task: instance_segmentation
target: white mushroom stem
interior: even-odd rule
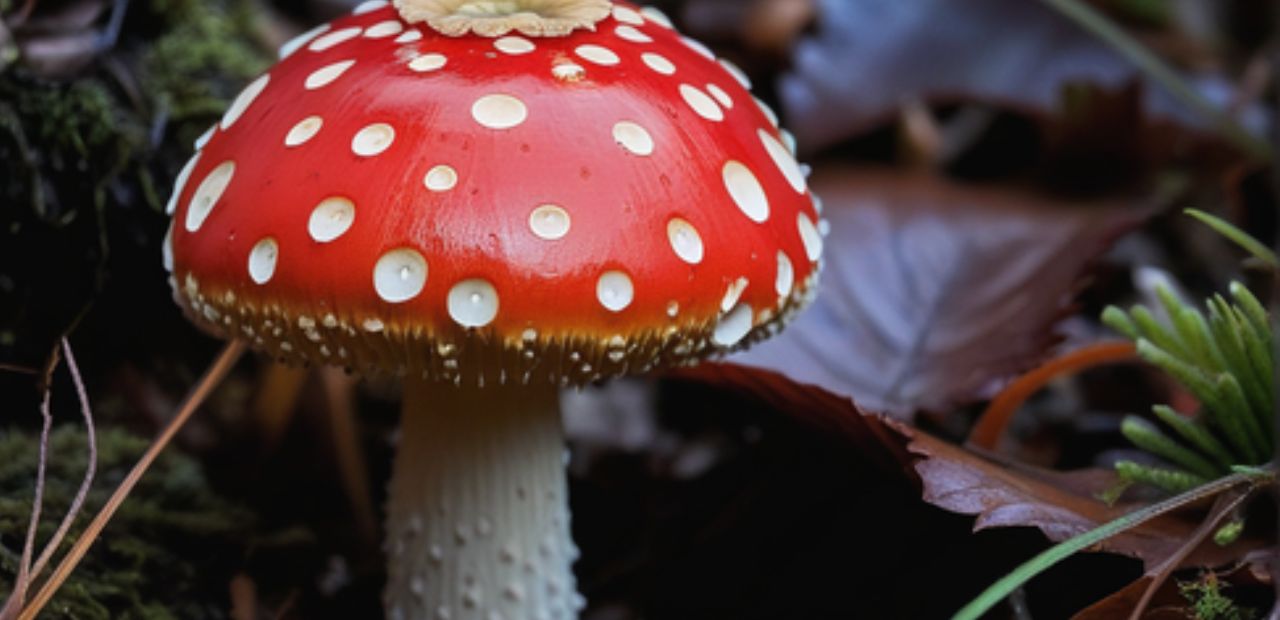
[[[390,491],[387,529],[388,581],[384,597],[389,620],[533,619],[572,620],[582,606],[571,567],[579,552],[571,539],[564,464],[564,449],[557,390],[552,385],[464,387],[412,379],[405,383],[402,428]]]

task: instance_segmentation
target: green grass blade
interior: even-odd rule
[[[1217,131],[1235,146],[1256,157],[1266,161],[1272,157],[1271,144],[1252,135],[1233,118],[1201,95],[1175,70],[1100,12],[1082,0],[1041,0],[1109,46],[1170,93],[1175,98],[1214,125]]]
[[[1120,479],[1127,482],[1139,483],[1158,488],[1172,494],[1177,494],[1186,492],[1204,484],[1214,478],[1202,476],[1180,469],[1173,469],[1139,464],[1135,462],[1122,460],[1115,463],[1115,469]]]
[[[1156,417],[1171,428],[1184,439],[1212,457],[1221,467],[1223,472],[1227,471],[1237,461],[1230,452],[1212,433],[1192,419],[1182,415],[1166,405],[1153,405],[1152,410]]]
[[[1210,328],[1214,339],[1223,355],[1226,366],[1226,371],[1237,377],[1245,391],[1252,407],[1266,411],[1271,411],[1272,396],[1270,380],[1262,378],[1257,369],[1253,368],[1245,351],[1244,335],[1239,327],[1232,309],[1220,295],[1216,295],[1208,300],[1210,311]]]
[[[1137,340],[1142,337],[1138,327],[1124,310],[1114,305],[1109,305],[1104,310],[1102,314],[1102,322],[1116,331],[1132,340]]]
[[[1214,341],[1207,322],[1201,313],[1191,307],[1182,307],[1175,313],[1171,315],[1175,329],[1193,356],[1192,361],[1207,371],[1220,372],[1226,370],[1226,362],[1222,353]]]
[[[1239,374],[1251,373],[1254,380],[1259,381],[1270,387],[1274,371],[1271,345],[1266,332],[1258,333],[1240,308],[1233,308],[1235,321],[1240,325],[1244,347],[1249,367]],[[1268,428],[1272,426],[1271,422],[1273,395],[1267,401],[1267,406],[1256,411],[1263,425]]]
[[[1144,306],[1137,305],[1132,307],[1129,313],[1141,332],[1144,338],[1173,356],[1183,360],[1189,360],[1191,356],[1182,343],[1174,333],[1156,319],[1149,309]]]
[[[1273,269],[1280,269],[1280,261],[1274,252],[1248,234],[1232,224],[1218,217],[1197,209],[1185,209],[1184,213],[1195,218],[1238,245]]]
[[[1162,369],[1191,391],[1199,401],[1212,411],[1222,411],[1227,408],[1216,389],[1213,378],[1198,368],[1172,355],[1167,351],[1144,339],[1137,342],[1137,351],[1142,359]]]
[[[1166,314],[1171,318],[1175,317],[1187,304],[1171,290],[1167,283],[1161,282],[1155,286],[1154,292]]]
[[[1154,518],[1206,497],[1212,496],[1245,483],[1257,484],[1260,478],[1274,478],[1272,473],[1242,473],[1225,477],[1171,498],[1135,511],[1060,543],[1033,557],[993,584],[953,616],[953,620],[977,620],[1017,589],[1041,573],[1074,554],[1118,534],[1138,526]]]
[[[1223,473],[1219,468],[1196,452],[1180,444],[1175,440],[1161,432],[1154,424],[1135,416],[1126,416],[1122,423],[1121,433],[1136,446],[1146,451],[1207,479],[1211,479]]]
[[[1263,434],[1269,432],[1256,419],[1243,394],[1243,390],[1232,375],[1223,373],[1216,379],[1216,387],[1226,407],[1217,413],[1217,419],[1239,451],[1241,458],[1236,462],[1246,464],[1256,464],[1266,461],[1269,455]]]
[[[1266,336],[1270,345],[1271,330],[1269,316],[1265,308],[1249,289],[1238,282],[1230,282],[1229,289],[1231,294],[1238,304],[1249,318],[1252,325],[1257,332]]]

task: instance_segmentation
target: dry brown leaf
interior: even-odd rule
[[[1093,258],[1144,217],[1144,212],[1121,201],[1067,202],[1025,190],[960,184],[927,174],[869,170],[831,163],[818,169],[812,180],[813,190],[825,203],[823,216],[831,226],[817,301],[780,335],[730,360],[737,363],[776,370],[801,383],[817,384],[832,392],[849,396],[864,408],[907,416],[919,410],[947,410],[956,404],[985,397],[997,383],[1035,364],[1055,340],[1050,330],[1065,310]]]
[[[1114,593],[1075,614],[1072,620],[1106,620],[1128,617],[1151,584],[1152,576],[1148,573]],[[1240,588],[1269,588],[1271,584],[1265,579],[1258,579],[1269,572],[1268,563],[1273,560],[1260,554],[1251,554],[1254,558],[1246,557],[1240,564],[1223,571],[1213,571],[1201,574],[1200,579],[1216,579],[1227,592]],[[1185,620],[1189,617],[1188,600],[1180,593],[1178,580],[1168,580],[1159,587],[1142,618],[1146,620]]]
[[[760,399],[772,406],[833,435],[840,436],[851,442],[859,453],[884,470],[901,472],[906,478],[914,480],[916,476],[912,468],[913,457],[907,452],[902,436],[888,425],[882,417],[865,411],[847,397],[838,395],[818,386],[802,384],[776,371],[726,363],[705,363],[696,367],[668,371],[670,376],[692,379],[725,386]]]
[[[1151,583],[1151,577],[1145,575],[1122,589],[1084,609],[1073,616],[1073,620],[1109,620],[1128,617]],[[1175,583],[1168,582],[1160,588],[1152,602],[1152,607],[1143,620],[1188,620],[1185,611],[1186,600],[1179,595]]]
[[[924,500],[952,512],[976,515],[975,530],[997,527],[1028,526],[1038,528],[1052,541],[1061,541],[1088,531],[1140,508],[1138,504],[1108,505],[1096,497],[1115,483],[1111,473],[1103,470],[1069,476],[1041,471],[1034,475],[1025,472],[1036,468],[1011,466],[964,449],[900,423],[892,426],[909,439],[908,450],[922,458],[914,466],[924,484]],[[1132,556],[1143,560],[1148,569],[1152,569],[1179,550],[1200,524],[1201,509],[1162,516],[1104,541],[1096,549]],[[1239,559],[1266,542],[1253,538],[1243,538],[1224,548],[1212,543],[1202,545],[1178,566],[1217,566]],[[1096,484],[1109,480],[1113,482],[1091,488],[1085,483],[1091,476]]]
[[[889,470],[912,469],[907,475],[922,484],[924,500],[945,510],[976,516],[974,530],[1021,526],[1037,528],[1055,542],[1083,533],[1141,507],[1136,502],[1110,506],[1095,497],[1117,483],[1113,471],[1098,469],[1060,472],[1000,461],[996,456],[981,455],[897,421],[866,413],[850,400],[817,386],[801,384],[775,372],[729,364],[705,364],[699,367],[680,371],[676,375],[728,386],[753,395],[804,421],[850,439],[856,451]],[[1203,503],[1177,513],[1157,518],[1105,541],[1095,549],[1137,557],[1152,569],[1177,551],[1199,526],[1207,504]],[[1185,558],[1178,566],[1218,566],[1235,561],[1268,544],[1265,540],[1245,537],[1226,547],[1207,542]]]

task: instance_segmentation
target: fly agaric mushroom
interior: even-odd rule
[[[743,72],[673,31],[659,12],[604,0],[400,0],[398,9],[375,0],[285,46],[280,63],[244,88],[180,176],[166,251],[176,298],[195,322],[221,336],[245,339],[277,359],[302,364],[337,364],[362,373],[392,372],[404,378],[403,420],[388,507],[386,604],[390,618],[573,618],[581,605],[571,567],[577,552],[570,537],[557,388],[699,360],[768,336],[811,297],[822,244],[814,201],[775,116],[750,94]]]

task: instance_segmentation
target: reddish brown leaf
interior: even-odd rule
[[[1086,608],[1073,616],[1073,620],[1108,620],[1128,617],[1151,583],[1152,577],[1144,575],[1122,589]],[[1179,595],[1176,584],[1167,581],[1159,590],[1152,602],[1152,607],[1143,620],[1187,620],[1186,600]]]
[[[775,371],[732,364],[706,363],[695,367],[670,371],[670,375],[723,385],[760,399],[772,406],[829,433],[842,436],[851,442],[856,450],[885,470],[902,472],[905,477],[914,480],[916,476],[911,466],[914,459],[907,451],[902,436],[888,425],[883,417],[865,412],[848,397],[838,395],[818,386],[801,384]]]
[[[977,516],[975,531],[993,527],[1024,526],[1037,527],[1054,542],[1078,535],[1139,508],[1136,504],[1108,505],[1095,497],[1115,483],[1114,475],[1110,471],[1099,470],[1062,474],[1024,466],[1017,468],[979,455],[896,422],[893,427],[910,439],[908,450],[924,458],[916,463],[916,470],[923,482],[925,500],[944,509]],[[1158,569],[1160,563],[1179,551],[1200,525],[1203,510],[1184,510],[1157,518],[1102,542],[1097,549],[1133,556],[1143,560],[1150,571]],[[1206,542],[1187,556],[1178,566],[1216,566],[1235,560],[1266,543],[1257,539],[1242,539],[1226,547]]]
[[[777,370],[801,383],[810,383],[850,397],[868,409],[906,415],[919,409],[941,410],[986,395],[994,384],[1034,364],[1054,340],[1050,328],[1061,315],[1092,258],[1143,216],[1140,211],[1116,202],[1082,204],[1053,200],[1031,192],[955,184],[934,176],[861,170],[832,164],[813,175],[813,189],[826,202],[824,216],[831,224],[818,300],[781,335],[733,359],[737,363]]]
[[[1194,531],[1183,541],[1178,550],[1156,565],[1149,563],[1143,576],[1121,590],[1087,609],[1081,615],[1094,618],[1117,617],[1122,614],[1135,618],[1159,616],[1160,612],[1152,610],[1163,603],[1160,597],[1167,596],[1172,574],[1189,558],[1194,551],[1205,543],[1229,515],[1236,514],[1255,494],[1253,488],[1231,489],[1216,496],[1213,506]],[[1210,574],[1209,579],[1217,580],[1217,575]]]
[[[728,364],[708,364],[676,372],[677,376],[712,382],[754,395],[804,421],[847,437],[858,451],[888,469],[915,468],[911,477],[921,481],[924,500],[946,510],[976,516],[975,529],[1021,526],[1037,528],[1053,541],[1065,540],[1140,508],[1137,504],[1108,505],[1095,497],[1117,483],[1111,470],[1095,469],[1061,472],[1004,462],[993,456],[981,455],[923,432],[901,422],[866,413],[851,401],[817,386],[800,384],[775,372]],[[1199,526],[1207,506],[1202,505],[1157,518],[1105,541],[1096,549],[1137,557],[1152,569],[1178,551]],[[1258,538],[1244,538],[1224,548],[1207,542],[1176,564],[1180,566],[1218,566],[1244,557],[1252,550],[1264,547],[1269,543]]]
[[[1148,574],[1136,580],[1120,590],[1073,615],[1073,620],[1108,620],[1130,616],[1136,605],[1152,582],[1152,576]],[[1198,578],[1202,580],[1212,579],[1217,581],[1230,597],[1232,591],[1243,588],[1267,589],[1271,584],[1257,578],[1259,574],[1267,574],[1269,558],[1251,560],[1246,558],[1241,564],[1228,570],[1204,573]],[[1185,620],[1192,617],[1188,599],[1180,594],[1178,580],[1170,580],[1163,583],[1156,592],[1142,618],[1146,620]]]

